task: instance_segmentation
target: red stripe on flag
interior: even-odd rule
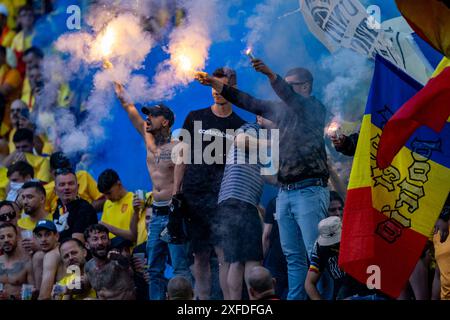
[[[424,125],[432,129],[438,133],[443,129],[450,115],[450,67],[448,67],[437,76],[429,81],[427,85],[401,107],[386,124],[381,135],[377,157],[377,164],[379,168],[384,169],[390,165],[394,157],[406,143],[411,136],[420,126]]]
[[[372,196],[371,187],[348,190],[344,217],[339,259],[339,266],[352,277],[365,284],[374,272],[367,268],[371,266],[379,266],[380,273],[381,291],[390,296],[395,298],[399,296],[406,284],[422,252],[427,241],[426,237],[408,228],[401,228],[399,223],[390,219],[386,216],[372,207]],[[396,231],[402,230],[400,236],[396,237]]]

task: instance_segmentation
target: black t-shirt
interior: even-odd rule
[[[189,132],[191,141],[183,141],[190,144],[191,149],[190,162],[187,166],[183,180],[183,192],[187,194],[197,194],[210,193],[218,196],[226,161],[226,155],[234,140],[234,131],[241,127],[245,122],[234,112],[229,116],[225,118],[219,117],[212,112],[211,107],[194,111],[189,113],[184,123],[183,128]],[[209,155],[211,159],[205,159],[204,155]],[[220,155],[215,153],[220,151]]]
[[[95,210],[89,202],[80,198],[69,203],[67,206],[63,206],[60,200],[58,198],[57,207],[53,215],[53,220],[57,227],[60,236],[60,240],[67,238],[71,238],[73,233],[84,233],[84,232],[88,226],[98,223],[97,215]]]

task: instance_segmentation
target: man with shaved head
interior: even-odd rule
[[[167,293],[168,300],[193,300],[194,296],[194,294],[191,282],[187,279],[181,276],[177,276],[175,277],[174,277],[168,282]]]
[[[265,267],[257,266],[252,268],[248,274],[246,280],[248,288],[250,300],[279,300],[275,293],[275,281],[272,277],[271,273]]]

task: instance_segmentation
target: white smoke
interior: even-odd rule
[[[341,122],[345,114],[355,114],[360,117],[364,111],[369,87],[372,76],[373,63],[363,56],[348,49],[342,49],[332,55],[325,58],[321,61],[320,67],[323,73],[328,75],[330,79],[323,89],[323,102]]]
[[[142,29],[139,17],[128,10],[118,7],[122,10],[105,10],[105,6],[101,5],[93,8],[88,19],[90,26],[96,33],[79,32],[62,35],[55,43],[55,47],[59,52],[69,54],[70,58],[68,62],[64,63],[57,54],[46,56],[43,67],[45,86],[41,105],[44,113],[40,116],[38,122],[40,129],[45,131],[53,142],[60,146],[63,152],[70,154],[76,152],[85,150],[94,142],[103,139],[104,131],[102,124],[109,116],[114,97],[113,82],[125,83],[131,79],[133,71],[140,69],[155,43],[150,34]],[[76,117],[68,110],[61,108],[52,108],[62,84],[68,84],[72,79],[81,79],[85,70],[95,67],[99,69],[94,76],[92,92],[84,105],[87,114],[82,123],[77,123]],[[108,69],[101,68],[105,60],[111,61],[113,67]],[[141,81],[138,86],[145,86],[145,81]],[[134,88],[135,93],[140,91]]]
[[[194,80],[194,72],[202,70],[205,68],[208,58],[209,51],[212,41],[212,36],[221,24],[220,22],[219,15],[221,8],[220,2],[215,0],[206,1],[202,0],[193,0],[189,1],[183,1],[182,4],[186,11],[186,18],[182,25],[172,31],[169,37],[169,44],[166,50],[171,57],[159,65],[151,88],[149,94],[149,100],[157,100],[170,99],[175,95],[177,88],[186,86]],[[188,68],[183,68],[182,59],[188,60],[190,64]]]

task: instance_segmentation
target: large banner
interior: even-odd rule
[[[380,169],[377,164],[377,154],[380,139],[386,124],[401,106],[408,101],[422,89],[421,85],[395,66],[383,59],[377,58],[372,85],[364,117],[349,183],[345,207],[339,264],[348,273],[362,283],[366,283],[373,270],[380,270],[380,290],[393,297],[398,297],[408,280],[431,234],[436,221],[450,192],[450,123],[447,123],[440,134],[425,126],[418,128],[386,169]]]
[[[389,61],[424,85],[431,74],[432,70],[416,45],[410,33],[402,32],[394,27],[400,26],[399,21],[380,25],[373,16],[369,15],[366,8],[357,0],[300,0],[302,14],[309,29],[315,36],[331,53],[341,48],[347,48],[373,59],[378,55]]]

